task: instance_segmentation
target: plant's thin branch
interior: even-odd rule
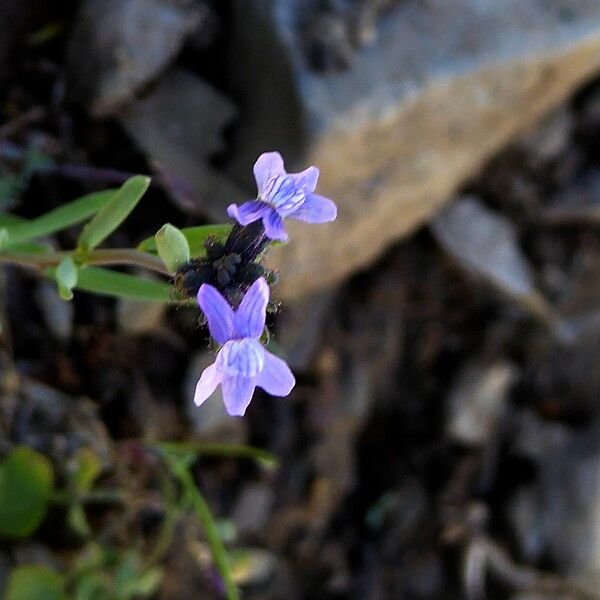
[[[70,252],[59,252],[48,254],[33,255],[14,253],[7,251],[0,253],[0,264],[6,264],[38,269],[43,269],[56,266],[67,256],[71,256],[87,265],[124,265],[141,267],[167,276],[171,275],[160,258],[147,253],[125,248],[126,249],[109,249],[88,251],[83,257],[76,251]]]

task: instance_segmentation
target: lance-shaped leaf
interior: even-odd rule
[[[182,266],[190,260],[190,247],[186,237],[179,229],[170,224],[166,224],[155,234],[156,245],[159,255],[170,272],[174,273]]]
[[[190,250],[190,256],[195,258],[204,256],[206,252],[204,244],[209,238],[213,238],[217,241],[223,243],[227,238],[232,229],[232,225],[228,224],[216,224],[214,225],[208,225],[185,228],[181,229],[181,233],[184,235],[188,242]],[[158,251],[155,237],[150,237],[141,242],[138,246],[137,250],[156,254]]]
[[[21,219],[12,215],[3,215],[3,225],[8,231],[7,246],[11,247],[68,228],[89,218],[109,203],[116,193],[116,189],[110,189],[88,194],[44,214],[34,219],[28,220]]]
[[[84,249],[93,249],[116,230],[132,211],[146,191],[150,183],[150,177],[138,175],[127,180],[114,195],[110,202],[106,204],[84,228],[79,240],[79,246]]]
[[[172,300],[172,288],[169,284],[114,271],[99,267],[86,266],[79,269],[78,280],[75,289],[121,298],[127,298],[166,303]],[[46,275],[52,279],[56,279],[56,268],[46,269]]]
[[[72,290],[76,286],[78,279],[78,267],[70,256],[63,258],[57,267],[55,273],[57,283],[60,297],[64,300],[71,300],[73,296]]]

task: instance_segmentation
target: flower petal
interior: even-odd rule
[[[327,198],[313,193],[308,194],[304,203],[300,206],[298,210],[289,216],[292,218],[304,221],[310,223],[320,223],[334,221],[337,216],[337,208],[334,202]]]
[[[240,225],[245,226],[260,219],[269,208],[266,203],[257,200],[253,200],[244,203],[240,206],[234,203],[227,208],[228,215],[236,220]]]
[[[219,344],[223,344],[233,337],[233,326],[234,314],[232,308],[224,297],[219,293],[217,289],[208,284],[203,284],[199,289],[197,297],[198,303],[207,318],[209,329],[212,336]]]
[[[265,192],[267,186],[270,181],[271,180],[279,175],[285,174],[284,163],[280,153],[276,152],[268,152],[260,155],[255,164],[253,169],[255,178],[257,185],[259,197],[264,198],[263,192]]]
[[[218,369],[215,363],[213,363],[204,370],[197,384],[195,392],[194,401],[197,406],[199,406],[207,399],[211,396],[222,379],[222,374]]]
[[[228,413],[232,416],[243,416],[252,398],[255,387],[255,378],[251,377],[246,377],[239,375],[226,375],[222,381],[223,399]]]
[[[311,193],[315,190],[320,173],[318,167],[312,166],[301,172],[288,175],[295,185],[307,193]]]
[[[282,218],[279,215],[275,210],[272,209],[263,215],[263,223],[266,236],[273,240],[286,241],[288,238]]]
[[[255,281],[246,293],[237,310],[234,316],[234,328],[236,336],[241,337],[246,337],[258,339],[262,334],[265,326],[266,312],[266,307],[268,303],[270,293],[269,286],[263,276]]]
[[[269,394],[276,396],[287,396],[293,388],[295,384],[295,378],[286,362],[276,356],[265,350],[264,355],[264,365],[263,369],[256,378],[255,383]]]

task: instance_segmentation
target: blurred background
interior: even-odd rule
[[[24,444],[49,458],[60,489],[86,456],[98,485],[120,495],[91,501],[82,516],[56,501],[35,533],[0,540],[0,590],[17,565],[45,565],[69,573],[77,564],[105,582],[68,595],[79,600],[146,598],[177,600],[220,598],[222,592],[201,529],[191,515],[178,515],[152,581],[141,581],[142,568],[168,515],[164,491],[158,491],[156,460],[143,445],[162,440],[252,444],[279,457],[276,471],[236,457],[200,457],[193,465],[193,477],[217,518],[244,599],[261,600],[508,598],[523,600],[600,598],[600,61],[600,2],[594,0],[1,0],[0,15],[0,209],[31,218],[82,194],[118,185],[135,173],[151,174],[153,183],[138,208],[109,244],[134,247],[168,221],[180,227],[225,221],[225,206],[256,195],[251,166],[262,151],[280,150],[289,170],[320,166],[319,192],[336,201],[340,218],[327,226],[290,226],[291,243],[274,250],[268,260],[282,275],[272,295],[284,304],[273,322],[274,341],[297,375],[298,384],[288,399],[272,398],[258,392],[244,419],[230,418],[217,397],[197,409],[191,400],[198,376],[212,360],[197,310],[76,293],[73,302],[61,302],[53,284],[16,268],[4,268],[0,284],[0,454]],[[74,247],[76,229],[53,237],[56,248]],[[119,577],[137,582],[117,592]]]

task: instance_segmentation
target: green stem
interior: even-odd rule
[[[126,249],[112,249],[94,250],[83,253],[79,250],[58,252],[43,254],[25,254],[6,251],[0,253],[0,264],[10,264],[30,268],[43,269],[56,266],[67,256],[71,256],[77,263],[91,265],[122,265],[137,266],[166,275],[171,275],[160,258],[147,253],[125,248]]]
[[[226,550],[219,534],[217,526],[207,503],[199,491],[188,468],[180,463],[172,465],[175,474],[181,483],[188,501],[195,512],[203,529],[216,567],[223,581],[227,600],[239,600],[240,596],[233,578]]]
[[[222,456],[248,458],[254,460],[264,467],[272,469],[277,467],[278,461],[277,457],[270,453],[264,450],[250,446],[218,443],[188,442],[160,442],[153,445],[154,448],[169,453],[192,453],[197,455],[212,456]]]
[[[165,557],[172,542],[178,515],[175,486],[173,482],[163,470],[160,474],[160,482],[161,490],[165,504],[165,515],[159,535],[155,545],[150,555],[146,560],[144,564],[143,571],[147,571],[156,565]]]

